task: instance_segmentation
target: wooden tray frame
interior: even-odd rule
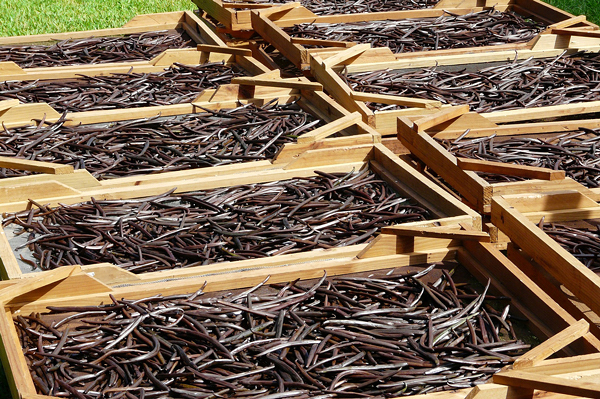
[[[416,223],[425,226],[462,222],[481,230],[481,217],[454,197],[423,177],[414,169],[381,143],[373,143],[373,136],[363,134],[361,138],[371,139],[371,144],[356,145],[341,147],[336,145],[347,138],[332,139],[334,144],[321,142],[286,146],[273,162],[233,165],[216,172],[213,167],[200,170],[174,172],[130,178],[106,180],[99,186],[84,187],[82,183],[76,188],[54,180],[47,180],[34,184],[13,183],[7,188],[8,198],[14,198],[0,204],[0,212],[20,211],[26,209],[29,198],[53,206],[61,204],[72,204],[91,199],[128,199],[154,195],[176,188],[178,193],[206,189],[280,180],[296,177],[316,176],[315,169],[333,173],[369,168],[377,173],[397,191],[413,199],[432,213],[433,220]],[[324,251],[309,251],[296,254],[278,256],[266,259],[220,263],[214,266],[221,270],[253,267],[259,264],[278,264],[293,261],[313,261],[319,257],[334,258],[356,256],[366,245],[356,245]],[[23,274],[2,230],[0,234],[0,274],[5,280],[33,276],[38,273]],[[128,275],[128,279],[152,281],[195,273],[198,268],[186,268],[135,275],[114,267]]]
[[[206,281],[205,292],[244,288],[261,282],[268,276],[271,283],[288,281],[301,276],[306,279],[321,277],[325,269],[330,276],[392,268],[410,270],[411,265],[456,259],[475,277],[484,284],[490,279],[493,292],[513,298],[513,309],[529,318],[532,331],[540,337],[547,338],[558,334],[540,348],[545,350],[543,355],[531,353],[528,358],[536,367],[548,367],[548,362],[555,369],[574,360],[597,366],[600,346],[594,325],[588,328],[562,308],[492,245],[466,235],[454,225],[439,229],[442,238],[423,237],[417,234],[394,236],[382,235],[368,246],[360,256],[349,261],[326,261],[313,264],[283,265],[252,270],[239,270],[228,273],[206,273],[190,275],[184,280],[170,280],[141,284],[132,284],[117,277],[107,283],[106,275],[99,272],[100,267],[95,268],[93,276],[88,268],[68,267],[40,274],[34,279],[0,282],[0,301],[3,312],[0,312],[1,354],[13,397],[28,399],[52,399],[51,397],[37,394],[29,373],[12,318],[15,313],[43,312],[48,305],[91,305],[110,301],[109,294],[119,298],[137,299],[158,293],[165,295],[194,292]],[[520,392],[504,385],[487,384],[476,388],[414,397],[418,399],[448,399],[471,398],[488,399],[503,398],[517,399]],[[558,350],[572,342],[566,350],[567,355],[580,355],[562,360],[543,361],[549,349]],[[553,395],[545,396],[543,392],[536,392],[540,397],[563,398]]]
[[[249,55],[250,51],[235,50],[225,47],[209,46],[208,50],[200,44],[199,49],[167,50],[149,64],[139,65],[130,63],[112,64],[112,66],[98,65],[89,66],[40,68],[35,72],[29,71],[22,74],[0,76],[0,79],[23,80],[40,79],[44,80],[73,78],[79,75],[98,76],[107,75],[111,73],[126,73],[130,71],[137,73],[145,73],[160,72],[175,63],[190,65],[198,65],[207,62],[224,62],[225,64],[238,66],[253,76],[261,75],[272,71]],[[0,122],[8,128],[31,124],[33,119],[41,119],[45,116],[46,121],[52,122],[58,120],[62,115],[47,103],[29,103],[19,104],[17,100],[0,101]],[[98,122],[114,121],[147,115],[155,115],[159,112],[167,112],[162,115],[171,115],[181,110],[190,108],[190,103],[183,103],[160,107],[146,107],[75,112],[69,112],[67,118],[78,122],[94,120]],[[207,90],[194,99],[191,103],[198,103],[210,99],[215,90]],[[231,93],[232,98],[236,98],[235,93]]]
[[[210,28],[210,24],[189,11],[170,12],[138,15],[119,28],[110,28],[106,29],[32,35],[0,37],[0,45],[16,45],[42,43],[51,41],[71,39],[79,39],[92,37],[113,36],[171,29],[183,29],[192,39],[197,44],[204,44],[216,46],[227,47],[226,43]],[[0,80],[13,80],[9,76],[28,73],[34,74],[45,68],[21,68],[12,61],[0,62]],[[46,68],[57,68],[61,70],[76,70],[81,67],[90,66],[100,67],[104,66],[108,68],[121,65],[123,63],[113,62],[115,63],[91,64],[84,64],[78,65]],[[165,54],[163,53],[148,61],[126,62],[132,66],[137,65],[154,65]]]
[[[290,3],[281,4],[275,3],[255,3],[250,0],[225,3],[219,0],[192,0],[198,7],[208,15],[223,25],[229,31],[237,31],[252,30],[251,15],[251,10],[257,10],[273,12],[273,19],[285,23],[304,18],[323,18],[323,22],[327,22],[327,16],[318,16],[305,8],[284,13],[282,7],[290,7]],[[418,18],[423,15],[422,11],[429,10],[447,10],[452,12],[456,9],[468,9],[478,7],[485,7],[500,6],[510,4],[518,10],[524,10],[536,18],[554,21],[562,15],[567,15],[564,11],[543,2],[535,0],[530,2],[505,0],[497,1],[483,0],[442,0],[430,9],[398,11],[403,13],[408,18]],[[362,18],[368,18],[378,19],[386,16],[384,11],[375,13],[366,13],[350,14],[346,16],[363,20]]]
[[[431,116],[419,118],[413,121],[405,117],[399,117],[397,121],[398,138],[409,151],[441,177],[478,211],[482,213],[491,213],[492,196],[539,192],[550,192],[560,190],[575,190],[600,201],[600,195],[568,177],[556,180],[545,180],[531,173],[532,179],[523,181],[490,184],[471,170],[460,167],[458,158],[451,154],[440,144],[433,139],[434,133],[426,132],[429,127],[448,122],[457,121],[464,117],[463,122],[456,122],[456,126],[464,122],[468,124],[473,121],[486,120],[480,115],[468,112],[467,105],[459,107],[452,107]],[[545,132],[546,123],[540,123],[525,127],[528,132],[536,131]],[[505,128],[497,128],[506,134],[510,132],[510,127],[515,125],[509,125]],[[457,137],[455,130],[442,137]],[[566,122],[566,126],[573,126],[576,122],[570,123]]]
[[[399,20],[409,18],[439,17],[444,14],[444,9],[438,8],[413,11],[404,11],[358,14],[347,14],[320,16],[310,16],[302,18],[285,18],[285,14],[290,14],[296,12],[297,8],[290,8],[282,6],[264,10],[257,9],[251,11],[252,28],[266,41],[270,43],[282,53],[290,62],[303,71],[310,71],[312,67],[310,57],[319,55],[323,58],[339,52],[340,47],[353,47],[357,42],[339,42],[333,41],[319,42],[306,39],[299,39],[291,38],[282,28],[301,23],[330,23],[387,20]],[[527,49],[531,49],[542,42],[548,45],[553,41],[545,36],[551,33],[553,29],[561,29],[576,26],[588,33],[592,30],[598,30],[598,26],[586,21],[585,16],[575,16],[539,1],[531,0],[500,0],[493,5],[498,11],[514,10],[548,24],[547,29],[528,42],[524,43],[418,52],[403,54],[395,54],[387,47],[373,49],[363,56],[357,63],[371,63],[376,59],[383,61],[392,62],[398,60],[411,59],[427,54],[432,57],[449,56],[453,55],[459,57],[466,53],[483,53],[501,51],[511,51]],[[464,14],[481,11],[491,6],[478,2],[474,3],[470,2],[468,7],[446,10],[455,14]],[[329,47],[308,49],[304,46],[310,43],[331,46]]]

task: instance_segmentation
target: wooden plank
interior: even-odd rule
[[[299,45],[292,43],[291,37],[287,34],[268,18],[264,16],[256,11],[252,11],[251,14],[252,27],[258,34],[267,40],[289,60],[293,64],[299,68],[303,62],[303,47]]]
[[[355,57],[357,57],[363,53],[367,50],[371,48],[371,43],[366,43],[364,44],[358,44],[345,50],[339,52],[335,55],[324,60],[323,62],[327,65],[332,68],[337,65]]]
[[[299,2],[291,2],[280,5],[273,5],[270,7],[255,12],[259,12],[263,17],[267,18],[272,15],[278,13],[289,10],[295,8],[301,7],[301,3]]]
[[[49,105],[45,103],[33,103],[29,104],[19,104],[3,111],[0,115],[0,122],[7,126],[13,123],[23,123],[23,121],[29,122],[33,119],[45,119],[59,118],[60,114]]]
[[[320,149],[307,151],[299,155],[296,159],[292,161],[283,168],[285,170],[292,170],[302,168],[321,166],[331,164],[337,162],[365,162],[371,157],[371,153],[373,150],[373,145],[362,145],[364,146],[347,147],[327,149]]]
[[[333,97],[338,103],[351,112],[359,112],[363,117],[363,121],[371,126],[374,126],[374,113],[362,102],[357,101],[353,99],[351,94],[352,90],[345,83],[336,73],[317,56],[311,56],[310,64],[311,73],[316,80],[323,85],[325,91]]]
[[[536,373],[550,375],[559,375],[569,373],[575,370],[581,371],[596,370],[600,370],[600,353],[583,354],[566,358],[555,358],[542,360],[530,370]]]
[[[596,398],[600,397],[600,383],[586,382],[581,382],[574,380],[548,376],[544,376],[530,372],[518,371],[510,371],[494,374],[493,379],[494,383],[520,387],[523,388],[536,389],[576,396],[592,398]]]
[[[526,214],[534,212],[546,212],[556,210],[562,210],[569,209],[576,210],[581,209],[580,216],[586,219],[585,215],[592,215],[589,209],[595,209],[600,210],[600,206],[593,200],[587,196],[577,191],[564,191],[560,192],[548,193],[529,193],[525,195],[515,195],[505,196],[504,200],[508,201],[513,208],[521,213]]]
[[[254,77],[235,77],[231,79],[231,84],[274,87],[304,90],[309,90],[322,91],[323,87],[320,83],[312,82],[300,78],[278,79],[262,79]]]
[[[72,275],[78,274],[82,273],[80,265],[68,266],[62,267],[43,273],[39,273],[33,278],[22,279],[20,282],[7,288],[2,289],[0,292],[0,302],[5,304],[22,295],[65,279]]]
[[[362,120],[360,113],[356,112],[352,113],[318,128],[313,130],[298,137],[297,140],[298,144],[311,143],[326,138],[348,127],[353,125]]]
[[[43,197],[48,195],[48,193],[52,193],[52,195],[64,196],[65,195],[76,195],[81,193],[81,191],[54,180],[49,180],[41,183],[27,183],[21,184],[15,183],[11,186],[0,187],[0,202],[16,201]]]
[[[10,157],[0,156],[0,167],[14,169],[38,172],[52,174],[62,174],[73,173],[75,169],[70,165],[64,165],[56,163],[36,161]]]
[[[565,180],[565,171],[561,170],[554,170],[547,168],[505,163],[475,159],[461,158],[457,158],[458,166],[465,170],[475,171],[495,174],[499,174],[524,177],[532,179],[551,180]]]
[[[552,181],[548,180],[532,180],[501,183],[495,183],[492,185],[493,189],[493,195],[510,195],[536,193],[567,191],[565,190],[577,191],[597,201],[600,200],[600,197],[592,191],[578,182],[570,178],[566,178],[563,180],[556,180]]]
[[[441,101],[414,98],[374,93],[367,93],[352,91],[351,94],[352,98],[359,101],[363,101],[387,104],[394,104],[412,107],[432,109],[437,109],[441,108]],[[328,58],[324,61],[327,62]]]
[[[533,367],[541,361],[546,359],[576,340],[582,337],[590,331],[589,324],[586,320],[582,319],[565,329],[519,357],[514,363],[512,367],[515,370],[525,369]]]
[[[206,21],[202,19],[195,15],[193,11],[188,10],[184,11],[186,23],[193,28],[195,28],[201,37],[202,41],[208,44],[216,45],[221,46],[226,46],[226,44],[208,25]]]
[[[495,384],[488,382],[488,383],[475,386],[464,399],[530,399],[533,397],[534,391],[530,389],[513,387],[509,387],[504,385]],[[540,398],[539,392],[536,392],[536,398]],[[543,395],[544,399],[547,395]],[[571,399],[570,397],[565,399]]]
[[[492,222],[504,231],[513,241],[527,252],[538,263],[594,312],[600,314],[600,303],[597,299],[600,295],[600,277],[586,267],[567,251],[519,212],[514,209],[506,200],[500,197],[494,197],[492,201],[492,211],[491,218]]]
[[[592,101],[590,102],[566,104],[554,106],[537,107],[505,111],[497,111],[489,113],[482,113],[488,120],[494,123],[508,123],[526,120],[544,119],[551,115],[553,117],[557,117],[582,114],[600,112],[600,101]]]
[[[248,49],[236,47],[224,47],[215,45],[199,44],[198,43],[197,48],[198,51],[209,52],[213,52],[227,54],[246,56],[252,56],[252,50]]]
[[[384,234],[388,234],[400,236],[414,236],[435,238],[450,239],[464,241],[472,241],[470,240],[485,242],[490,242],[490,236],[486,233],[479,231],[449,231],[446,226],[439,228],[420,228],[401,226],[390,226],[382,228],[381,233]]]
[[[337,47],[346,48],[351,47],[356,45],[358,43],[352,42],[340,41],[323,39],[303,38],[296,37],[292,37],[290,41],[294,44],[312,46],[316,46]]]
[[[579,15],[552,24],[547,27],[548,30],[562,29],[567,28],[580,23],[586,21],[586,16],[584,15]],[[551,32],[554,33],[556,32]]]
[[[402,117],[398,119],[398,138],[414,155],[420,159],[457,190],[462,196],[479,210],[483,210],[485,206],[490,204],[490,200],[492,192],[492,187],[473,172],[465,171],[458,167],[456,157],[447,152],[442,146],[425,133],[419,133],[413,130],[412,121]]]
[[[4,100],[0,101],[0,112],[4,111],[20,104],[20,101],[17,99],[13,99],[15,100]]]
[[[600,38],[600,31],[581,30],[575,29],[552,29],[552,34],[563,35],[576,36],[585,37]]]
[[[11,279],[20,278],[22,274],[20,267],[6,235],[4,228],[0,226],[0,275],[2,280],[6,280]]]
[[[469,107],[466,103],[465,105],[449,107],[433,114],[421,118],[414,121],[414,127],[417,132],[423,132],[431,128],[440,124],[451,120],[459,117],[469,112]]]
[[[19,398],[21,393],[28,394],[36,394],[36,388],[30,375],[30,371],[19,344],[10,344],[13,343],[19,343],[19,338],[16,329],[14,325],[10,309],[6,308],[4,304],[0,304],[0,336],[2,339],[0,341],[1,349],[0,353],[7,379],[13,398]]]

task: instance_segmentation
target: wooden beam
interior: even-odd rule
[[[0,167],[5,168],[22,170],[45,173],[52,174],[64,174],[73,173],[75,169],[70,165],[66,165],[55,163],[36,161],[3,156],[0,156]]]
[[[266,9],[262,9],[255,12],[258,12],[267,19],[270,15],[289,10],[294,8],[301,7],[301,3],[299,2],[291,2],[282,5],[276,6],[272,6]]]
[[[490,242],[490,236],[486,233],[474,230],[470,231],[460,230],[449,230],[448,226],[445,226],[437,228],[415,227],[405,226],[400,225],[398,226],[390,226],[382,228],[381,233],[384,234],[389,234],[399,236],[413,236],[437,238],[467,241]]]
[[[576,36],[585,37],[600,38],[600,31],[581,30],[573,29],[552,29],[552,34],[563,35]]]
[[[345,61],[354,57],[358,56],[363,53],[367,50],[371,48],[370,42],[365,44],[359,44],[342,51],[333,56],[326,59],[323,62],[330,67],[334,67],[339,64],[343,63]]]
[[[531,179],[552,180],[565,180],[565,171],[561,170],[554,170],[547,168],[505,163],[491,161],[463,158],[457,158],[458,166],[465,170],[466,170],[496,174],[500,174],[523,177]]]
[[[357,45],[357,42],[351,42],[331,40],[321,39],[306,38],[292,37],[290,41],[294,44],[313,46],[338,47],[347,48]]]
[[[20,101],[17,99],[13,99],[9,100],[4,100],[0,101],[0,112],[4,111],[20,104]]]
[[[575,16],[564,20],[559,22],[554,23],[548,26],[547,30],[561,29],[569,27],[586,21],[587,20],[585,15],[578,15],[580,16]]]
[[[80,265],[68,266],[62,267],[42,273],[38,273],[36,277],[23,279],[18,283],[0,291],[0,302],[7,303],[21,295],[28,293],[35,290],[52,284],[65,279],[73,275],[82,273]]]
[[[489,205],[492,193],[492,186],[473,172],[469,171],[465,171],[458,167],[456,157],[450,153],[426,133],[418,133],[412,128],[413,122],[403,116],[398,119],[398,137],[403,144],[417,157],[426,164],[451,185],[469,202],[479,210],[482,211]]]
[[[582,337],[590,331],[589,323],[586,320],[582,319],[570,326],[519,357],[513,364],[513,370],[519,370],[533,367],[565,347],[576,340]]]
[[[414,98],[376,93],[369,93],[353,91],[351,93],[352,98],[359,101],[376,102],[376,103],[401,105],[409,107],[432,109],[440,109],[442,105],[440,101]],[[328,59],[324,60],[328,62]]]
[[[327,124],[326,125],[313,130],[298,137],[297,141],[299,144],[310,143],[326,138],[350,126],[354,125],[362,120],[362,116],[358,112],[354,112]]]
[[[204,52],[211,52],[228,54],[244,56],[252,56],[252,50],[248,49],[236,47],[224,47],[215,45],[199,44],[197,46],[197,50]]]
[[[304,90],[323,91],[323,86],[319,83],[301,80],[301,78],[279,79],[262,79],[254,77],[236,77],[231,79],[231,84],[247,85],[254,86],[263,86],[285,88]]]
[[[465,114],[469,112],[469,107],[466,103],[465,105],[449,107],[431,115],[426,116],[422,118],[415,120],[414,123],[417,132],[423,132],[428,129],[440,124],[451,120]]]
[[[576,380],[542,375],[531,372],[515,371],[502,372],[498,373],[493,376],[493,383],[524,388],[542,390],[581,397],[596,398],[600,398],[600,383],[586,382],[580,382]]]
[[[593,311],[600,315],[600,277],[586,267],[570,253],[554,240],[547,235],[526,217],[511,206],[507,200],[501,197],[493,197],[492,202],[492,208],[491,221],[509,236],[514,243],[520,247],[562,284]]]

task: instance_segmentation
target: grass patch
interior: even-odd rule
[[[588,21],[596,24],[600,24],[600,9],[598,0],[545,0],[545,2],[568,12],[574,15],[586,15]]]
[[[11,36],[99,29],[120,27],[134,16],[141,14],[188,10],[192,10],[198,8],[189,0],[62,0],[58,1],[36,0],[12,0],[10,1],[0,1],[0,36]]]

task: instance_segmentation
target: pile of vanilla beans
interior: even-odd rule
[[[457,157],[492,161],[547,168],[555,170],[564,170],[567,177],[571,178],[585,186],[591,188],[600,187],[600,148],[598,144],[600,140],[599,129],[593,129],[581,128],[577,131],[558,135],[552,138],[543,139],[528,137],[516,137],[506,138],[493,136],[471,139],[445,140],[441,141],[447,150]],[[524,178],[513,176],[480,173],[489,183],[524,180]]]
[[[322,123],[293,103],[280,105],[272,102],[259,107],[250,104],[236,108],[170,117],[156,117],[105,124],[66,126],[65,115],[55,123],[4,129],[0,131],[0,155],[39,161],[72,165],[76,169],[87,169],[95,178],[104,179],[222,165],[274,158],[285,143],[295,142],[297,137]],[[1,168],[0,178],[20,176],[32,173],[27,171]]]
[[[16,249],[27,248],[26,256],[20,255],[21,259],[35,268],[46,270],[67,265],[82,265],[109,262],[136,273],[210,264],[218,262],[260,258],[321,248],[332,248],[368,242],[377,234],[381,227],[406,222],[424,220],[430,216],[427,210],[415,205],[411,199],[399,196],[389,185],[367,169],[342,175],[317,172],[317,176],[256,184],[248,184],[183,194],[166,193],[155,197],[129,200],[93,200],[73,205],[63,205],[53,208],[31,201],[32,209],[3,216],[3,227],[15,230],[17,235],[26,235],[28,241]]]
[[[395,53],[470,47],[490,46],[511,43],[522,43],[530,41],[545,27],[541,24],[528,20],[512,12],[502,12],[491,9],[483,11],[470,13],[463,15],[455,15],[450,13],[434,18],[412,18],[396,20],[370,21],[332,24],[328,23],[308,23],[298,24],[283,30],[292,37],[366,43],[371,43],[373,47],[388,47]]]
[[[131,34],[120,36],[94,37],[79,39],[68,39],[49,44],[12,44],[0,46],[0,62],[14,62],[22,68],[61,66],[83,64],[95,64],[116,62],[149,60],[168,49],[195,47],[195,42],[181,31],[166,31],[155,31]]]
[[[78,112],[98,110],[132,108],[167,105],[190,102],[206,89],[213,88],[229,83],[233,77],[247,75],[244,71],[233,65],[226,65],[221,62],[216,62],[193,66],[176,63],[162,72],[154,73],[114,73],[107,76],[83,76],[74,79],[23,81],[8,81],[0,82],[0,100],[17,99],[22,103],[46,102],[59,112]]]
[[[538,59],[530,58],[492,66],[473,71],[466,69],[457,71],[438,66],[415,71],[385,70],[349,74],[343,77],[351,88],[355,91],[395,95],[436,100],[453,105],[468,104],[472,112],[488,112],[600,100],[598,86],[600,79],[600,54],[579,52],[571,55],[562,54],[554,58]],[[368,104],[373,110],[382,110],[398,107],[378,104]]]
[[[489,285],[483,290],[452,281],[451,273],[459,264],[448,262],[408,274],[378,272],[370,276],[350,275],[328,278],[326,274],[315,283],[296,280],[285,284],[260,285],[239,293],[205,295],[201,288],[193,294],[127,300],[112,297],[113,303],[97,306],[49,307],[50,313],[15,316],[15,324],[36,388],[40,394],[80,399],[147,398],[260,398],[264,399],[295,398],[382,398],[468,387],[482,383],[529,348],[515,336],[506,304],[500,312],[487,304],[485,299],[505,300],[486,296]]]

